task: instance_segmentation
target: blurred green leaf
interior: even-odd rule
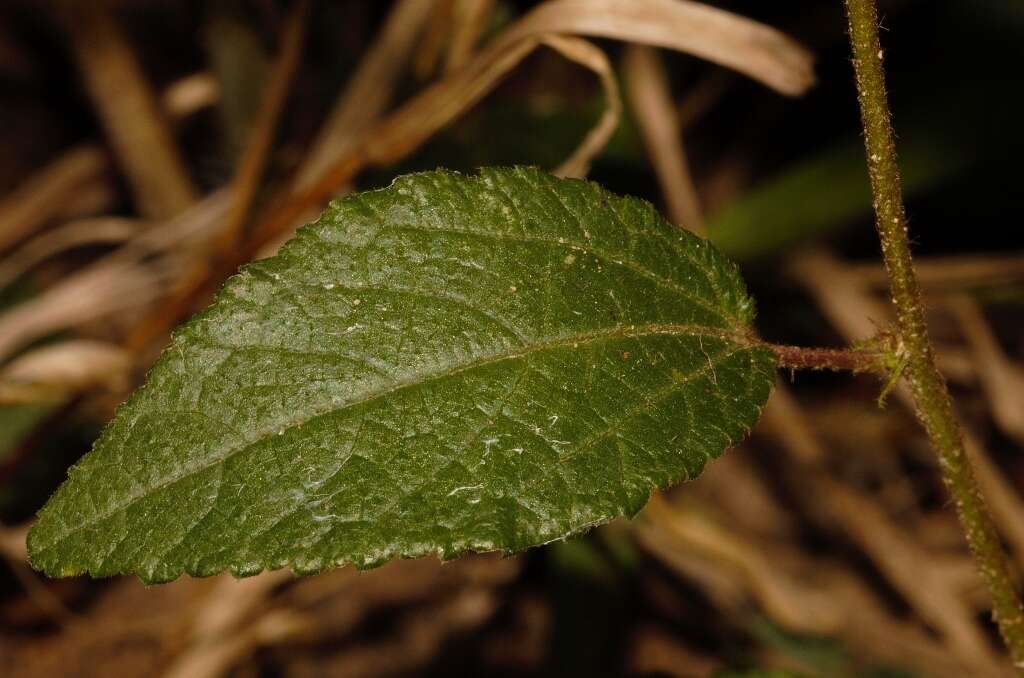
[[[722,251],[735,260],[744,261],[778,254],[793,243],[831,232],[871,215],[871,198],[863,147],[859,141],[851,141],[823,151],[768,180],[725,208],[722,212],[711,216],[708,222],[709,237]],[[965,148],[945,147],[931,138],[911,139],[900,143],[900,156],[905,192],[909,196],[935,186],[962,171],[973,157]]]

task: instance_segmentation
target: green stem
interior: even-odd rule
[[[875,0],[846,0],[850,35],[876,221],[896,312],[898,336],[907,359],[905,374],[921,421],[936,452],[944,482],[953,498],[967,541],[992,597],[994,617],[1018,672],[1024,675],[1024,612],[1011,576],[1009,563],[974,476],[946,384],[936,366],[911,255],[904,205],[885,85]]]

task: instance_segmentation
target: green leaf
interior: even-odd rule
[[[239,577],[285,566],[306,574],[347,563],[370,568],[394,557],[455,556],[467,551],[514,551],[562,538],[642,508],[652,489],[697,476],[708,461],[739,440],[756,420],[772,385],[775,357],[750,337],[752,305],[735,268],[707,242],[668,225],[648,203],[611,195],[592,183],[553,178],[535,169],[485,169],[475,178],[439,171],[398,178],[391,187],[338,201],[272,258],[248,265],[224,287],[213,305],[180,328],[158,363],[43,510],[28,540],[32,563],[50,575],[135,573],[147,583],[229,570]]]

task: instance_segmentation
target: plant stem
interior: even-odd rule
[[[1008,560],[975,479],[945,381],[936,367],[909,245],[906,217],[885,85],[875,0],[846,0],[853,57],[877,227],[896,311],[898,336],[907,360],[905,374],[912,393],[919,417],[937,455],[944,482],[953,498],[967,541],[993,600],[993,615],[1018,672],[1024,675],[1024,612],[1012,579]]]
[[[812,348],[771,344],[765,343],[765,347],[773,351],[778,359],[778,367],[788,369],[801,369],[883,373],[887,372],[882,355],[878,353],[846,349]]]

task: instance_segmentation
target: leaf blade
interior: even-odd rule
[[[736,270],[705,242],[670,227],[647,204],[610,195],[591,183],[555,179],[534,169],[484,170],[477,178],[437,171],[403,178],[388,188],[338,202],[273,258],[250,265],[226,284],[215,304],[180,329],[162,359],[43,511],[29,541],[33,564],[51,575],[136,573],[147,582],[230,570],[238,576],[286,565],[306,573],[349,562],[367,568],[395,556],[454,555],[469,550],[515,550],[556,539],[641,508],[651,489],[697,475],[706,461],[740,438],[757,417],[771,384],[775,358],[748,338],[752,307]],[[678,444],[681,411],[688,437]]]

